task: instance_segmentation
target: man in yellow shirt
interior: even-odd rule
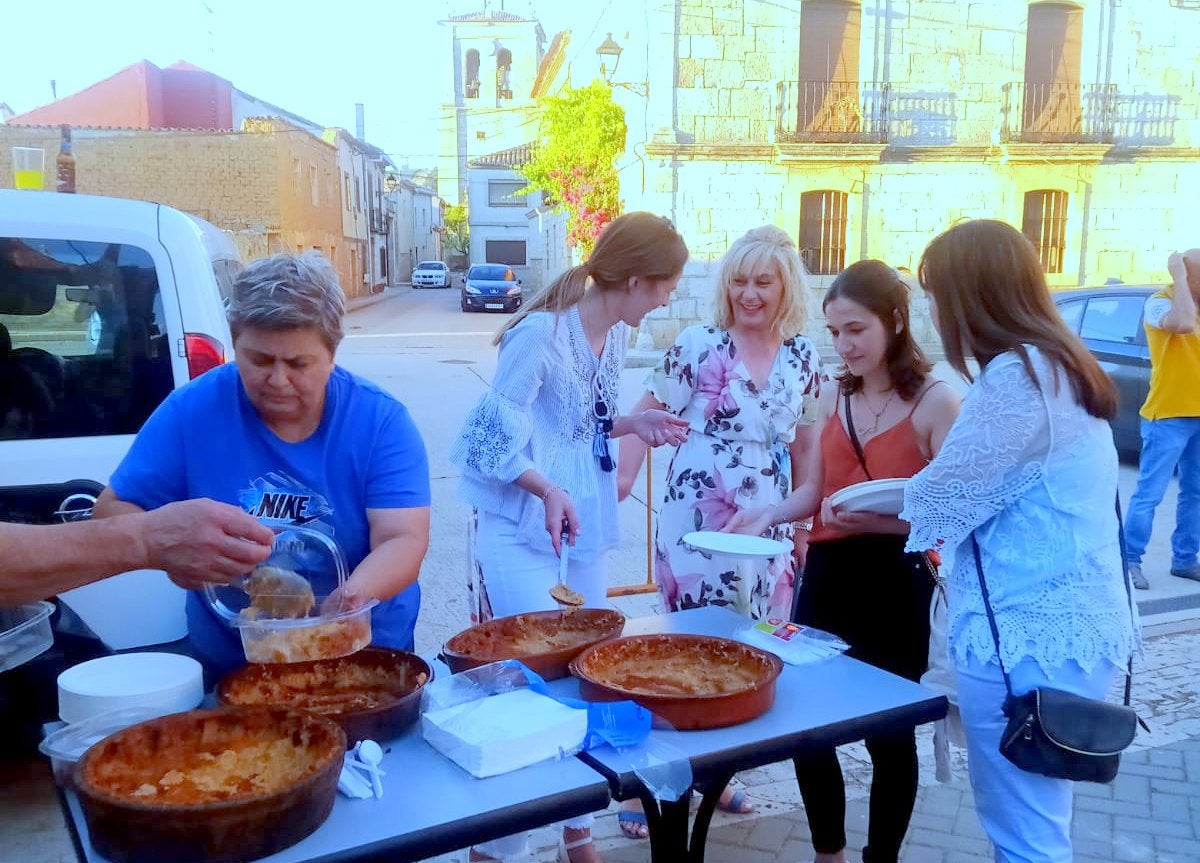
[[[1125,536],[1131,580],[1136,588],[1146,589],[1150,586],[1142,571],[1142,558],[1150,538],[1154,513],[1173,474],[1178,470],[1179,491],[1175,530],[1171,538],[1172,556],[1171,575],[1200,581],[1200,369],[1200,248],[1170,255],[1167,265],[1173,284],[1152,296],[1145,305],[1144,320],[1151,357],[1150,391],[1141,411],[1142,448],[1138,483],[1126,514]]]

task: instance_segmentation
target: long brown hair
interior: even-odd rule
[[[889,338],[884,356],[891,385],[905,402],[911,400],[919,392],[933,366],[913,336],[910,324],[909,289],[896,270],[882,261],[867,259],[855,263],[843,270],[830,285],[823,302],[823,308],[836,299],[848,299],[864,307],[881,321]],[[862,378],[845,369],[837,378],[842,392],[848,394],[858,392],[862,386]]]
[[[984,366],[1002,352],[1016,351],[1030,377],[1037,382],[1025,345],[1032,345],[1056,363],[1067,376],[1076,401],[1095,417],[1111,420],[1116,411],[1116,388],[1077,336],[1068,329],[1051,298],[1036,251],[1026,237],[1010,225],[996,220],[973,220],[955,225],[934,239],[923,252],[919,267],[919,280],[935,304],[947,361],[970,381],[971,376],[964,360],[967,353]]]
[[[688,258],[688,251],[683,239],[668,219],[646,212],[636,211],[619,216],[602,230],[590,258],[584,263],[567,270],[522,306],[497,333],[493,343],[498,345],[505,333],[534,311],[547,310],[559,314],[578,303],[583,296],[589,279],[598,290],[624,289],[631,277],[655,280],[669,279],[679,274]]]

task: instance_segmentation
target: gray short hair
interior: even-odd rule
[[[247,265],[235,280],[227,306],[227,319],[234,338],[247,327],[276,331],[315,327],[331,352],[335,352],[343,336],[342,321],[345,309],[345,297],[334,268],[325,256],[317,252],[299,254],[282,253],[254,261]]]

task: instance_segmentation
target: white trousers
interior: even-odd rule
[[[555,610],[559,608],[548,591],[557,583],[559,560],[550,546],[534,549],[517,537],[517,524],[506,517],[480,511],[475,536],[475,557],[481,568],[494,617],[502,617],[530,611]],[[573,548],[568,551],[567,585],[584,596],[584,607],[611,608],[607,598],[607,560],[604,554],[586,556],[579,554]]]
[[[958,701],[967,741],[968,768],[978,816],[993,845],[996,863],[1071,863],[1073,857],[1070,833],[1074,782],[1023,771],[1000,754],[999,745],[1007,720],[1001,711],[1006,692],[999,664],[981,662],[972,656],[966,664],[957,665]],[[1118,673],[1110,664],[1102,664],[1088,673],[1072,660],[1048,673],[1028,658],[1009,670],[1013,692],[1019,696],[1044,685],[1091,698],[1104,698]]]
[[[480,511],[476,528],[474,554],[482,572],[493,616],[503,617],[524,612],[559,609],[548,591],[558,582],[559,560],[549,546],[544,550],[532,548],[517,537],[517,523],[502,516]],[[598,559],[588,559],[572,554],[568,552],[567,586],[585,596],[584,607],[610,607],[607,597],[607,561],[603,555]],[[474,845],[477,852],[502,861],[522,860],[529,854],[526,834],[518,834]],[[591,813],[561,822],[563,827],[577,830],[590,829],[595,821]]]

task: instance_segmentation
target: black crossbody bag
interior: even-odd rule
[[[1132,654],[1127,667],[1123,704],[1114,704],[1048,687],[1040,687],[1020,696],[1013,695],[1009,676],[1001,658],[999,636],[984,576],[979,546],[972,533],[971,541],[984,603],[1007,693],[1002,710],[1008,720],[1000,742],[1000,752],[1012,763],[1023,770],[1055,778],[1102,783],[1112,782],[1118,772],[1120,753],[1132,743],[1139,723],[1150,731],[1131,707]],[[1125,552],[1122,520],[1118,498],[1117,513],[1126,592],[1132,618],[1132,599]]]

